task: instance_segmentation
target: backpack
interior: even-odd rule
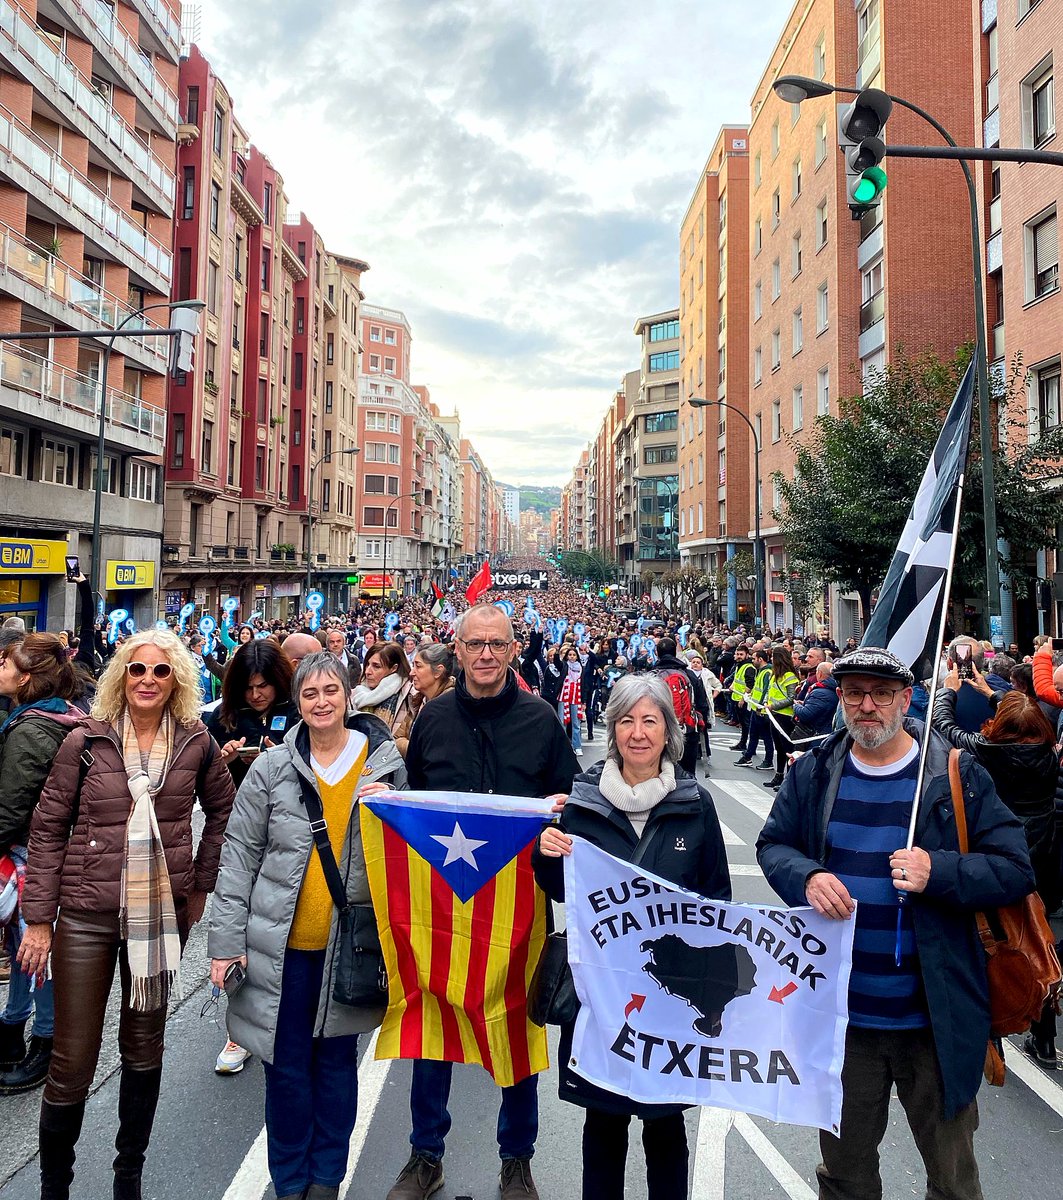
[[[686,729],[698,729],[698,715],[694,707],[693,698],[693,688],[689,679],[682,670],[673,670],[659,673],[669,687],[672,695],[674,711],[680,723]]]

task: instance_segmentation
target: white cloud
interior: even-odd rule
[[[626,371],[638,365],[635,317],[677,304],[678,224],[720,124],[745,121],[751,94],[791,6],[791,0],[763,0],[751,10],[708,0],[674,0],[650,7],[636,0],[545,0],[523,8],[496,0],[204,0],[201,46],[235,98],[239,120],[282,173],[290,201],[317,225],[331,249],[364,257],[372,268],[363,285],[371,302],[403,308],[413,326],[413,382],[426,384],[443,411],[460,410],[464,429],[498,478],[533,483],[563,482]]]

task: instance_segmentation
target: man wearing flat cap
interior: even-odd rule
[[[990,777],[971,755],[961,754],[960,763],[970,852],[960,855],[948,774],[948,744],[907,715],[914,679],[906,665],[886,650],[863,646],[833,664],[844,727],[797,761],[784,781],[757,844],[758,860],[770,884],[788,905],[809,905],[828,918],[856,920],[849,992],[849,1020],[842,1076],[844,1096],[839,1134],[820,1133],[819,1196],[831,1200],[867,1200],[882,1197],[878,1149],[887,1127],[890,1093],[894,1085],[928,1174],[927,1195],[942,1200],[982,1200],[973,1140],[978,1121],[976,1095],[982,1077],[990,1026],[984,950],[976,933],[975,912],[1015,902],[1033,890],[1034,881],[1021,824],[999,800]],[[906,849],[923,737],[930,738],[912,849]]]

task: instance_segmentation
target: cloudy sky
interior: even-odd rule
[[[639,365],[634,319],[678,304],[678,225],[720,125],[748,120],[749,99],[793,0],[736,5],[725,0],[541,0],[521,6],[509,0],[201,0],[199,43],[234,96],[241,123],[283,174],[291,205],[306,212],[334,251],[361,256],[372,265],[363,285],[370,302],[404,309],[413,329],[413,382],[426,384],[443,412],[460,411],[465,430],[498,480],[516,483],[562,484],[597,425],[624,372]]]

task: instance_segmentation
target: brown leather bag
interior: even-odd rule
[[[1043,902],[1035,891],[1018,902],[986,913],[976,913],[978,933],[986,953],[992,1038],[1027,1031],[1032,1020],[1040,1017],[1046,1002],[1051,999],[1058,1013],[1062,972],[1053,933],[1047,919]],[[968,853],[968,834],[959,764],[960,750],[952,749],[949,756],[949,775],[960,853]],[[998,1085],[1003,1083],[1003,1062],[992,1041],[988,1047],[985,1071],[987,1082]]]

